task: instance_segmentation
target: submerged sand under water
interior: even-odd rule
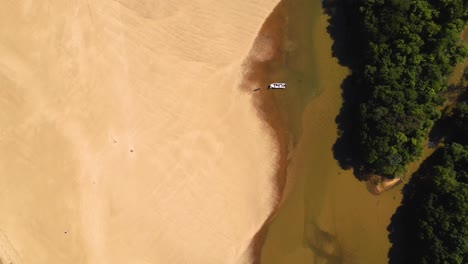
[[[386,263],[389,246],[386,228],[390,222],[390,218],[401,200],[400,185],[379,196],[375,196],[369,193],[364,183],[357,180],[350,171],[342,171],[333,156],[332,147],[337,137],[337,127],[335,121],[341,106],[341,83],[348,73],[347,69],[339,65],[337,61],[332,55],[331,47],[333,42],[327,32],[328,17],[322,13],[319,1],[315,2],[282,0],[283,9],[270,16],[284,17],[288,24],[284,30],[283,43],[289,43],[290,49],[286,49],[273,61],[263,63],[265,69],[272,70],[268,78],[284,78],[293,83],[285,93],[277,93],[273,104],[281,109],[282,121],[286,128],[291,139],[287,171],[287,181],[282,204],[268,227],[263,247],[261,251],[261,263],[267,264],[358,263]],[[264,25],[264,34],[268,34],[268,25]],[[278,20],[270,17],[271,21]]]

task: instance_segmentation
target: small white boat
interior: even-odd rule
[[[286,83],[271,83],[268,88],[269,89],[285,89],[286,87]]]

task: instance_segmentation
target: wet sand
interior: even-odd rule
[[[295,47],[299,52],[289,51],[283,52],[273,64],[273,69],[265,66],[270,78],[286,78],[292,76],[307,76],[303,86],[290,85],[288,93],[276,93],[272,100],[280,112],[282,123],[286,125],[289,142],[288,147],[287,174],[284,193],[279,207],[267,229],[261,253],[261,263],[269,264],[304,263],[385,263],[389,245],[386,228],[393,213],[401,198],[400,191],[402,184],[379,196],[375,196],[369,193],[364,182],[359,182],[350,171],[341,170],[333,156],[332,147],[337,137],[337,128],[335,120],[341,106],[341,83],[348,72],[346,68],[341,67],[331,53],[332,41],[326,31],[327,24],[327,16],[321,14],[320,3],[313,3],[307,8],[299,8],[300,3],[289,1],[281,1],[286,6],[283,16],[294,14],[295,18],[284,19],[291,25],[285,30],[287,39],[282,43],[289,43],[289,47]],[[291,65],[296,66],[292,72]],[[300,18],[308,18],[307,22]],[[296,46],[294,41],[300,41]]]
[[[268,125],[257,115],[251,94],[240,89],[244,61],[263,22],[276,4],[277,0],[258,0],[239,3],[230,1],[190,0],[164,1],[109,0],[101,1],[22,1],[18,3],[5,0],[0,11],[0,109],[0,245],[0,258],[3,262],[45,264],[82,263],[98,264],[201,263],[248,263],[251,257],[250,242],[271,213],[276,191],[273,182],[278,156],[275,139]]]
[[[271,216],[262,230],[257,236],[257,263],[276,264],[302,263],[306,264],[319,263],[386,263],[389,245],[387,228],[391,217],[401,201],[401,190],[404,185],[397,180],[385,183],[373,191],[371,182],[359,182],[350,171],[343,171],[333,156],[332,147],[337,138],[337,127],[335,120],[342,103],[340,84],[348,74],[347,69],[340,66],[331,53],[332,41],[326,30],[328,25],[327,16],[323,15],[319,2],[297,1],[283,0],[263,25],[255,43],[271,43],[272,49],[266,49],[262,57],[252,57],[254,73],[248,81],[261,84],[285,80],[289,85],[286,91],[256,94],[256,104],[259,108],[261,116],[269,122],[276,130],[283,148],[286,149],[287,158],[281,159],[283,168],[277,175],[279,196],[277,209]],[[435,150],[424,147],[422,159],[409,165],[408,171],[405,175],[406,180],[418,167],[421,162]],[[463,63],[456,67],[455,72],[462,73]]]
[[[269,227],[261,257],[263,263],[386,263],[386,253],[389,247],[386,228],[393,212],[399,203],[400,195],[397,188],[391,190],[383,196],[375,197],[368,192],[364,183],[357,181],[350,171],[342,171],[333,157],[332,148],[337,136],[337,128],[334,120],[341,106],[341,92],[340,85],[348,70],[341,67],[331,55],[331,41],[326,31],[327,17],[320,14],[313,28],[314,38],[314,61],[320,65],[314,73],[318,81],[315,90],[322,92],[308,104],[302,116],[302,129],[298,143],[292,154],[291,162],[288,168],[288,178],[294,179],[294,186]]]
[[[311,4],[306,1],[281,1],[269,16],[263,25],[245,62],[246,70],[242,86],[246,88],[246,92],[252,93],[252,87],[259,87],[260,90],[253,92],[254,103],[261,118],[273,129],[278,145],[278,166],[275,179],[276,187],[276,195],[272,213],[256,236],[251,246],[253,250],[255,263],[259,263],[261,251],[267,230],[277,211],[287,196],[288,190],[293,186],[291,177],[287,178],[287,168],[291,158],[290,154],[292,149],[296,146],[301,129],[300,118],[302,112],[308,99],[316,95],[317,91],[308,88],[316,81],[313,76],[303,71],[304,67],[310,70],[314,68],[310,50],[305,47],[311,43],[312,35],[291,41],[290,34],[298,35],[304,32],[294,32],[298,24],[307,24],[313,22],[313,17],[303,16],[295,17],[294,25],[290,23],[289,8],[307,8]],[[273,82],[286,82],[289,87],[285,90],[267,90],[267,85]]]
[[[400,203],[403,184],[396,185],[377,196],[369,192],[365,182],[358,181],[349,170],[344,172],[333,157],[332,147],[337,138],[337,127],[335,120],[342,103],[340,84],[348,74],[347,69],[340,66],[331,53],[332,41],[326,30],[328,24],[326,15],[321,14],[319,3],[312,4],[312,8],[295,9],[288,0],[281,3],[289,7],[284,10],[283,16],[287,17],[292,14],[296,17],[307,16],[313,20],[305,25],[300,19],[289,18],[285,20],[303,34],[294,35],[288,28],[285,35],[291,40],[301,39],[308,44],[300,54],[309,54],[302,59],[311,61],[314,65],[303,65],[295,69],[316,81],[307,83],[309,90],[305,91],[309,96],[304,96],[305,100],[296,102],[290,94],[299,94],[303,91],[285,93],[273,98],[275,104],[280,110],[290,141],[288,155],[286,180],[282,182],[285,187],[279,208],[269,223],[261,250],[259,262],[267,264],[310,263],[386,263],[389,245],[387,229],[391,216]],[[287,76],[291,73],[288,68],[297,58],[289,52],[283,51],[276,63],[287,61],[280,72],[272,71],[270,77]],[[409,165],[407,177],[418,168],[420,161]],[[421,161],[435,150],[425,147]],[[310,39],[306,36],[310,27]]]

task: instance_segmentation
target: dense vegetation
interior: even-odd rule
[[[447,88],[446,79],[455,64],[467,56],[467,48],[460,43],[460,33],[468,21],[468,0],[359,0],[350,2],[349,15],[352,21],[357,21],[359,30],[354,37],[361,41],[360,52],[363,62],[353,69],[352,80],[353,92],[357,94],[357,104],[352,137],[356,151],[353,155],[353,164],[356,171],[361,174],[377,174],[389,177],[398,176],[405,172],[407,164],[420,157],[429,130],[440,114],[436,107],[444,101],[439,94]]]
[[[392,219],[392,223],[389,227],[391,241],[393,245],[389,253],[390,263],[466,263],[468,259],[468,147],[454,142],[437,151],[413,177],[405,188],[403,203],[397,210]]]
[[[454,140],[459,142],[463,144],[467,144],[468,146],[468,104],[465,102],[458,104],[458,106],[453,110],[453,114],[452,118],[453,126]]]
[[[336,120],[339,128],[339,138],[333,148],[335,157],[343,168],[354,167],[355,175],[360,179],[366,179],[368,175],[375,174],[387,177],[401,176],[409,163],[419,158],[431,127],[437,121],[439,130],[432,129],[431,138],[444,145],[426,160],[404,188],[402,203],[392,218],[389,237],[392,246],[389,252],[390,264],[421,263],[468,263],[468,89],[459,86],[456,93],[448,89],[447,78],[456,63],[467,57],[468,49],[460,41],[460,34],[468,22],[468,0],[335,0],[324,7],[330,17],[328,31],[334,40],[333,53],[342,65],[349,67],[352,73],[342,82],[343,105]],[[466,93],[456,105],[451,104],[444,109],[445,118],[440,120],[442,105],[447,95],[449,99],[464,89]]]
[[[389,238],[393,245],[389,253],[390,263],[468,263],[468,104],[468,88],[467,83],[468,72],[465,71],[464,79],[456,86],[457,98],[447,108],[452,110],[446,114],[445,118],[441,120],[445,128],[442,135],[447,145],[438,150],[426,160],[404,188],[402,203],[392,218],[389,228],[390,233]]]
[[[353,166],[358,177],[362,179],[371,174],[392,177],[403,175],[409,163],[419,158],[431,127],[441,116],[440,109],[445,100],[444,95],[447,90],[447,78],[455,64],[467,57],[468,49],[460,41],[460,34],[468,22],[468,0],[337,0],[325,8],[330,16],[329,34],[334,38],[333,51],[339,62],[352,70],[351,75],[342,83],[344,104],[337,119],[341,134],[334,147],[335,156],[343,167]],[[392,246],[389,252],[389,260],[391,264],[410,263],[468,263],[468,96],[447,113],[442,123],[444,128],[439,134],[446,144],[425,161],[404,188],[402,203],[392,218],[389,228]]]

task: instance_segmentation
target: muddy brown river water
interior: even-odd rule
[[[289,131],[291,139],[287,169],[287,181],[283,201],[268,229],[261,253],[261,263],[265,264],[364,263],[386,263],[389,244],[386,230],[391,216],[401,201],[401,185],[379,196],[374,196],[368,192],[364,183],[357,180],[350,171],[342,171],[333,156],[332,147],[337,137],[337,128],[335,120],[341,106],[341,83],[348,73],[347,69],[339,65],[337,59],[332,56],[331,47],[333,42],[326,30],[328,17],[323,13],[320,1],[298,0],[294,1],[284,0],[272,15],[285,22],[283,30],[284,37],[281,57],[269,65],[270,81],[281,79],[289,84],[285,91],[275,91],[273,100],[280,110],[282,119]]]

